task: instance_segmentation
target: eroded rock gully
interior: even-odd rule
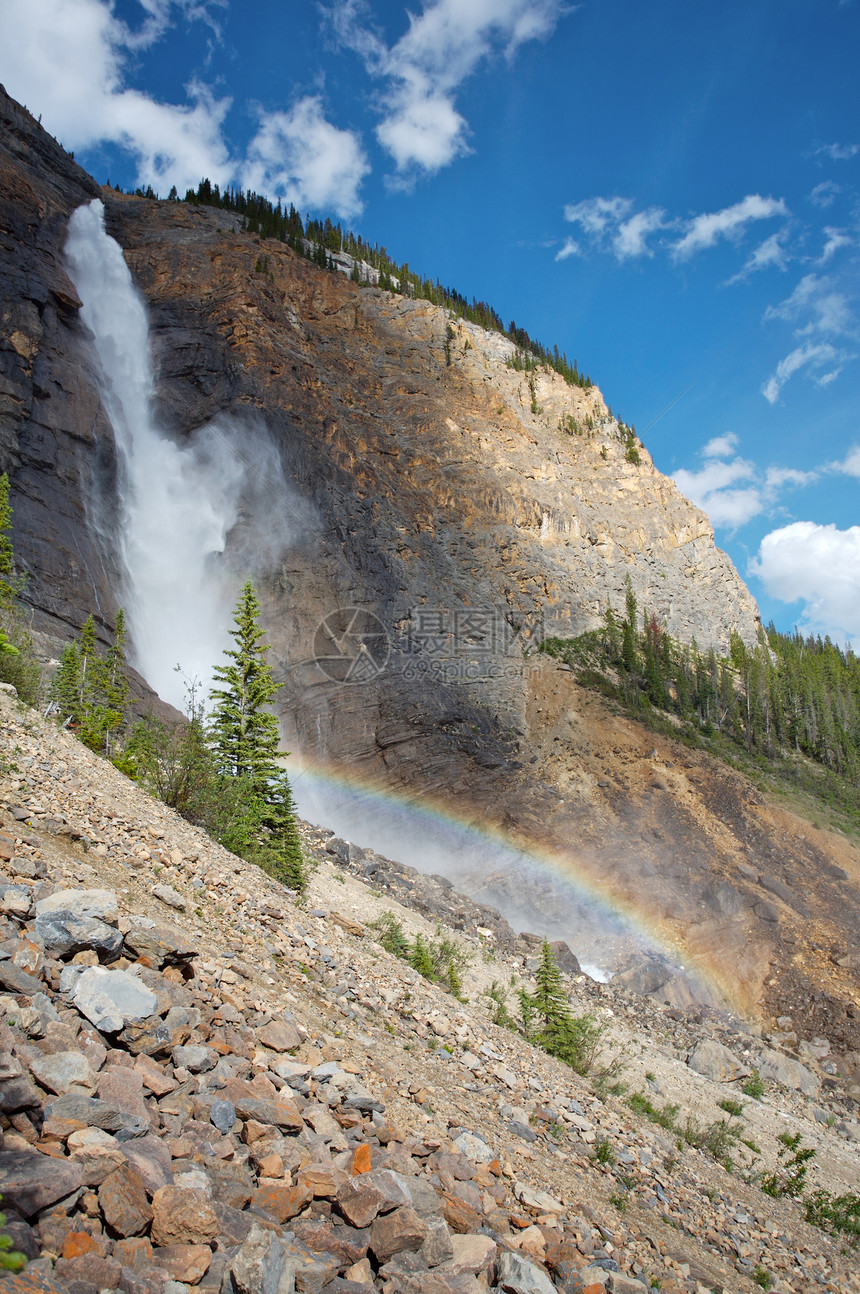
[[[0,210],[3,242],[0,446],[12,479],[16,552],[25,570],[36,635],[49,657],[92,610],[108,639],[122,585],[114,554],[116,455],[61,251],[69,213],[100,192],[108,221],[149,304],[163,421],[180,438],[220,414],[242,427],[262,420],[278,447],[293,495],[271,501],[272,510],[297,508],[298,534],[277,558],[255,570],[281,693],[286,744],[334,773],[416,797],[538,855],[637,921],[700,970],[697,997],[791,1017],[807,1042],[824,1028],[848,1051],[857,1048],[856,970],[835,963],[852,957],[858,918],[856,853],[767,805],[737,776],[612,717],[556,666],[526,653],[530,633],[573,633],[595,625],[608,600],[619,606],[628,575],[642,607],[655,611],[679,637],[724,645],[733,627],[750,641],[757,631],[757,608],[727,558],[715,546],[708,522],[642,454],[640,465],[627,461],[625,440],[596,389],[569,388],[557,375],[535,374],[535,414],[526,376],[508,367],[508,341],[457,321],[446,361],[447,317],[427,302],[403,299],[319,270],[276,242],[260,246],[230,213],[102,192],[24,110],[3,95],[0,100]],[[510,911],[528,894],[529,923],[586,946],[596,908],[563,880],[510,871],[460,875],[460,884]],[[369,607],[384,623],[393,647],[387,667],[363,686],[346,687],[328,678],[315,661],[316,628],[336,607]],[[677,979],[663,995],[685,1001],[690,982]],[[615,965],[629,945],[614,943]],[[584,434],[560,430],[574,419]]]
[[[679,1010],[576,974],[567,981],[575,1010],[591,1009],[608,1026],[607,1052],[622,1053],[626,1086],[705,1124],[723,1116],[719,1104],[755,1065],[767,1080],[763,1100],[742,1100],[742,1141],[733,1150],[735,1173],[631,1112],[626,1103],[490,1022],[484,990],[493,982],[530,984],[536,948],[444,885],[421,877],[423,914],[397,901],[395,877],[409,871],[306,827],[305,846],[319,861],[304,903],[229,854],[76,742],[1,694],[0,749],[6,770],[0,789],[0,1186],[13,1240],[33,1259],[27,1273],[0,1281],[11,1294],[52,1291],[176,1294],[294,1289],[332,1294],[481,1294],[489,1288],[514,1294],[631,1294],[653,1287],[675,1294],[756,1290],[755,1272],[767,1272],[774,1292],[860,1291],[855,1256],[804,1221],[797,1201],[768,1199],[748,1176],[757,1164],[773,1167],[778,1134],[790,1129],[817,1150],[813,1182],[837,1193],[857,1186],[857,1086],[832,1075],[826,1039],[795,1060],[781,1043],[712,1009]],[[433,934],[436,922],[472,956],[463,1003],[422,979],[375,944],[367,925],[385,909],[395,911],[410,933]]]

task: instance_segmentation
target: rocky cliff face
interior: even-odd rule
[[[620,608],[628,575],[637,598],[681,638],[724,647],[733,628],[751,642],[758,627],[756,606],[728,559],[716,548],[708,521],[654,468],[645,449],[634,464],[599,391],[568,387],[556,374],[525,375],[508,366],[512,347],[503,337],[451,320],[433,306],[357,285],[305,262],[283,245],[244,234],[230,213],[103,192],[106,220],[149,304],[162,419],[180,439],[220,414],[247,428],[249,449],[262,421],[276,443],[291,491],[270,494],[271,518],[293,517],[292,539],[255,571],[282,692],[282,721],[290,747],[334,771],[432,802],[553,860],[562,877],[575,877],[698,961],[707,977],[745,1006],[765,999],[792,910],[775,910],[739,868],[758,867],[770,826],[753,804],[738,812],[738,780],[700,760],[701,776],[667,772],[674,748],[602,718],[564,672],[528,653],[540,633],[576,633],[597,625],[608,602]],[[22,109],[4,97],[0,103],[0,221],[4,255],[0,300],[4,321],[0,447],[13,481],[17,552],[29,575],[28,598],[49,650],[93,609],[109,634],[118,598],[112,487],[116,468],[111,430],[95,388],[76,296],[61,261],[65,225],[72,208],[99,193],[95,185]],[[585,938],[596,910],[563,880],[508,873],[469,878],[496,900],[528,887],[534,918]],[[327,643],[351,626],[337,611],[352,606],[378,617],[390,654],[369,663],[362,685],[346,684],[318,663]],[[768,869],[790,887],[828,847],[791,828]],[[835,948],[857,904],[854,861],[826,900]],[[833,1000],[844,1027],[851,989],[842,985]],[[734,900],[718,889],[727,876],[738,881]]]

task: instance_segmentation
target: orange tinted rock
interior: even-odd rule
[[[252,1201],[254,1207],[263,1210],[282,1224],[296,1216],[306,1208],[313,1198],[313,1192],[303,1184],[293,1186],[286,1184],[278,1184],[259,1188],[253,1192]]]
[[[67,1259],[77,1258],[87,1253],[94,1252],[102,1255],[104,1251],[104,1245],[86,1231],[78,1231],[69,1233],[65,1238],[62,1248],[62,1258]]]
[[[370,1147],[366,1144],[361,1144],[356,1149],[354,1153],[350,1170],[352,1175],[358,1175],[370,1172],[372,1167]]]

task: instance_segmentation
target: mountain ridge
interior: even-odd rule
[[[0,353],[6,380],[0,444],[12,480],[16,554],[26,572],[36,638],[49,658],[92,610],[107,639],[124,589],[117,542],[120,505],[116,450],[77,296],[62,259],[70,210],[98,195],[147,307],[158,372],[155,402],[165,433],[183,445],[217,417],[231,418],[239,453],[260,421],[277,450],[289,491],[262,514],[295,522],[292,539],[254,569],[281,694],[280,716],[287,745],[339,778],[414,801],[442,800],[452,814],[554,864],[494,878],[500,894],[532,894],[534,915],[554,904],[575,945],[600,921],[589,886],[692,961],[723,962],[722,981],[743,1010],[786,1014],[779,984],[791,960],[790,997],[810,1038],[822,1012],[849,1050],[857,1045],[856,984],[827,960],[850,946],[858,900],[856,864],[825,871],[836,846],[796,821],[781,817],[781,846],[773,845],[774,819],[733,773],[604,714],[565,671],[531,654],[528,632],[575,633],[601,622],[607,601],[622,606],[626,587],[678,637],[727,642],[733,628],[753,643],[760,627],[755,605],[727,558],[716,549],[710,524],[642,454],[638,465],[627,458],[627,438],[595,388],[570,387],[557,373],[524,373],[508,366],[514,345],[423,302],[359,286],[310,264],[283,244],[242,233],[232,212],[100,191],[23,110],[6,99],[0,158],[0,206],[5,251],[0,303],[13,342]],[[357,605],[376,614],[392,647],[385,668],[352,688],[321,670],[315,635],[328,616]],[[758,873],[800,888],[811,866],[816,872],[816,913],[826,933],[817,949],[789,903],[777,907],[759,893]],[[237,547],[254,518],[241,515],[232,538]]]

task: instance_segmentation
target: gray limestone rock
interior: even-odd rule
[[[32,1151],[4,1150],[0,1155],[0,1192],[5,1206],[10,1207],[27,1218],[73,1193],[84,1184],[80,1166],[69,1160],[58,1159]]]
[[[43,944],[46,950],[56,955],[65,956],[91,949],[109,959],[118,955],[124,939],[119,931],[98,918],[80,915],[64,909],[47,912],[37,916],[34,926],[34,934],[37,940]]]
[[[739,1062],[730,1050],[723,1045],[711,1039],[702,1039],[690,1055],[687,1062],[690,1068],[707,1078],[721,1082],[729,1082],[749,1074],[750,1069]]]
[[[556,1294],[556,1290],[546,1273],[519,1254],[504,1251],[498,1256],[497,1267],[497,1285],[506,1294]]]
[[[135,976],[126,971],[91,966],[79,977],[72,992],[72,999],[77,1009],[99,1029],[111,1033],[118,1032],[131,1022],[145,1020],[156,1012],[158,1003],[156,996]]]
[[[786,1087],[801,1091],[807,1095],[814,1096],[819,1092],[820,1081],[812,1072],[799,1062],[772,1049],[764,1048],[758,1066],[761,1076],[779,1083]]]
[[[30,1070],[41,1085],[54,1094],[61,1095],[73,1089],[89,1094],[94,1091],[96,1084],[96,1077],[86,1058],[79,1051],[65,1051],[38,1057],[30,1062]]]
[[[104,889],[81,890],[77,889],[62,889],[36,902],[35,909],[37,917],[60,912],[70,912],[79,917],[95,918],[111,925],[116,925],[119,917],[118,899],[115,891]]]

